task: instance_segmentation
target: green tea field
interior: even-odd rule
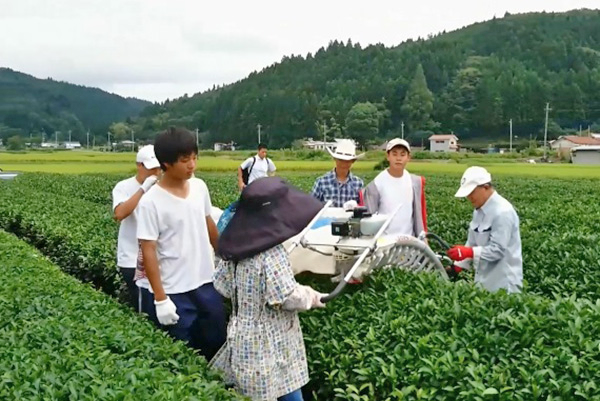
[[[496,164],[490,167],[497,190],[514,204],[521,219],[525,284],[522,295],[491,294],[475,287],[468,271],[459,282],[446,282],[436,276],[389,270],[377,273],[320,310],[304,313],[301,318],[311,377],[305,393],[316,400],[592,400],[600,398],[600,214],[600,173],[595,169],[545,165]],[[122,287],[115,265],[117,225],[111,217],[110,198],[114,183],[127,176],[127,171],[117,174],[72,174],[24,173],[12,181],[0,182],[0,263],[4,279],[0,281],[0,336],[3,340],[0,357],[0,399],[77,400],[183,399],[214,400],[241,399],[223,385],[202,359],[170,339],[118,302]],[[425,175],[430,229],[452,243],[464,243],[472,211],[469,202],[453,198],[464,164],[414,163],[411,170]],[[200,165],[197,176],[207,181],[213,204],[223,209],[238,196],[234,175],[204,171]],[[320,172],[280,170],[282,175],[307,192]],[[334,287],[325,280],[304,276],[298,279],[327,291]],[[368,182],[377,173],[369,167],[356,172]]]

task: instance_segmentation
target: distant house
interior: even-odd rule
[[[307,138],[303,143],[303,148],[307,149],[316,150],[324,150],[328,148],[334,152],[337,148],[338,142],[342,139],[334,139],[334,141],[325,142],[323,141],[316,141],[311,138]]]
[[[557,151],[560,155],[565,157],[569,157],[571,153],[571,149],[580,146],[593,146],[600,145],[600,139],[592,137],[571,135],[572,136],[561,136],[557,139],[549,143],[552,149]]]
[[[62,144],[61,143],[61,148],[68,149],[68,150],[81,149],[82,147],[80,143],[81,142],[76,142],[72,141],[72,142],[67,141]]]
[[[587,164],[600,165],[600,145],[585,145],[583,146],[577,146],[570,149],[571,155],[571,159],[573,164]]]
[[[428,138],[430,143],[430,152],[456,152],[459,150],[458,141],[458,137],[452,134],[447,134],[445,135],[433,135]]]
[[[235,151],[235,149],[236,143],[234,143],[233,141],[229,143],[222,143],[218,142],[214,143],[214,151]]]
[[[41,143],[41,148],[47,149],[51,149],[58,148],[58,144],[54,142],[45,142]]]

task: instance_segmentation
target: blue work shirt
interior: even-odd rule
[[[523,278],[522,269],[522,251],[519,224],[519,218],[513,206],[503,197],[495,191],[483,206],[473,211],[473,217],[469,227],[468,237],[466,245],[473,248],[474,256],[472,260],[472,266],[475,270],[475,282],[479,284],[486,289],[493,292],[503,288],[510,293],[516,293],[521,291]],[[458,266],[468,268],[467,264],[457,263]]]

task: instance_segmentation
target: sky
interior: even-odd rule
[[[112,93],[158,102],[207,90],[216,85],[232,83],[281,60],[283,56],[312,54],[334,40],[359,42],[363,47],[376,43],[395,46],[406,40],[457,29],[475,23],[503,16],[507,11],[513,14],[536,11],[557,12],[581,8],[600,9],[599,0],[422,0],[418,1],[384,0],[357,1],[353,0],[251,1],[147,0],[0,0],[0,65],[41,78],[51,77],[57,80],[100,88]]]

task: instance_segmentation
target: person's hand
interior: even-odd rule
[[[456,245],[447,251],[448,257],[455,261],[462,261],[466,259],[473,258],[474,253],[473,252],[473,248],[465,246]]]
[[[324,308],[326,304],[321,301],[322,298],[328,294],[321,293],[315,290],[313,290],[313,296],[311,308]]]
[[[179,316],[176,312],[177,309],[175,305],[168,296],[165,300],[156,302],[156,299],[154,302],[156,310],[157,319],[161,325],[176,325],[179,319]]]
[[[157,181],[158,177],[156,175],[152,175],[148,177],[147,177],[143,183],[141,187],[145,194]]]
[[[242,182],[238,182],[238,185],[240,192],[243,191],[246,186],[246,184]]]
[[[446,271],[449,277],[450,278],[454,280],[455,279],[457,279],[459,274],[462,270],[462,268],[456,265],[451,265],[453,266],[446,267]]]
[[[349,200],[344,203],[343,206],[344,211],[350,211],[355,209],[358,205],[356,201],[354,200]]]

